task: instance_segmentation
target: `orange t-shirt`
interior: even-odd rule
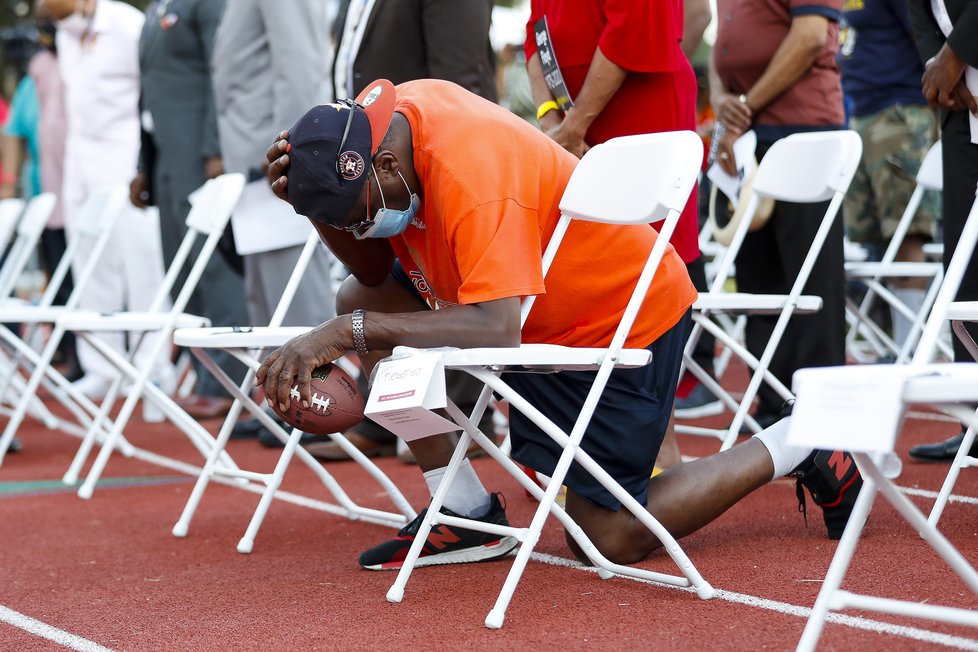
[[[404,115],[411,125],[415,168],[420,181],[418,223],[390,240],[406,272],[433,309],[518,296],[539,295],[522,332],[522,342],[583,346],[608,345],[657,236],[652,226],[572,222],[544,284],[541,257],[560,216],[559,202],[578,160],[534,127],[504,109],[446,81],[420,80],[397,85],[396,111]],[[681,318],[697,296],[679,255],[669,246],[626,344],[631,347],[647,347]]]

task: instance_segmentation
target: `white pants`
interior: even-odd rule
[[[116,221],[108,244],[80,299],[80,309],[107,312],[126,310],[141,311],[149,308],[162,283],[163,263],[158,214],[155,209],[142,211],[127,203],[123,213]],[[74,235],[73,222],[86,198],[95,191],[121,184],[127,185],[135,173],[135,156],[128,147],[123,153],[116,147],[103,146],[95,152],[91,147],[69,147],[65,165],[63,201],[65,216],[66,237],[71,241]],[[85,373],[112,380],[118,371],[90,345],[79,337],[78,346],[79,362]],[[167,378],[171,367],[168,346],[155,363],[151,379],[160,380]],[[146,356],[156,347],[153,340],[159,336],[152,334],[143,338],[134,362],[141,367],[150,363]],[[99,338],[121,354],[127,351],[126,334],[98,334]],[[80,250],[72,270],[77,277],[88,256]],[[128,346],[135,346],[139,335],[133,333]]]

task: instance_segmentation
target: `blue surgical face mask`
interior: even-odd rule
[[[420,199],[416,193],[412,193],[402,174],[398,170],[398,175],[404,184],[410,196],[409,206],[403,210],[396,210],[387,208],[376,171],[372,166],[375,178],[377,178],[381,196],[382,208],[378,209],[372,220],[366,223],[354,232],[356,239],[375,238],[389,238],[403,233],[406,229],[415,219],[420,203]]]

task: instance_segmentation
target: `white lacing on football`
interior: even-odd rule
[[[313,408],[318,408],[321,412],[325,413],[329,408],[331,400],[331,397],[327,395],[321,395],[315,392],[312,396],[312,400],[311,404]]]

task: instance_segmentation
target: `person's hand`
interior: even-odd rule
[[[716,105],[717,115],[717,119],[723,123],[729,131],[733,131],[739,134],[745,132],[750,128],[752,121],[752,112],[749,106],[739,100],[739,96],[729,93],[721,96]]]
[[[147,187],[148,183],[147,173],[140,169],[130,183],[130,201],[135,207],[143,209],[147,208],[150,197]]]
[[[287,187],[288,180],[285,172],[290,162],[288,153],[291,149],[288,139],[288,131],[281,131],[266,152],[266,164],[265,173],[274,194],[279,198],[288,202]]]
[[[565,149],[575,156],[581,158],[590,147],[584,140],[585,133],[573,127],[572,121],[565,119],[549,129],[545,130],[546,134]]]
[[[205,164],[204,169],[205,179],[212,179],[224,174],[225,170],[222,158],[220,157],[209,157],[205,159]]]
[[[932,107],[948,110],[966,108],[974,113],[978,113],[975,100],[964,84],[963,75],[966,63],[952,51],[946,43],[934,57],[926,63],[922,79],[922,92]]]
[[[310,383],[312,370],[327,363],[332,362],[348,352],[352,342],[352,328],[350,315],[343,315],[332,319],[309,332],[292,339],[280,348],[268,355],[256,373],[255,384],[262,387],[269,405],[283,411],[288,408],[292,399],[298,399],[304,407],[310,406],[311,394]],[[292,386],[297,386],[298,396],[291,394]]]
[[[737,164],[733,149],[733,144],[740,135],[727,129],[720,138],[717,145],[716,156],[716,162],[724,172],[733,176],[737,177]]]

